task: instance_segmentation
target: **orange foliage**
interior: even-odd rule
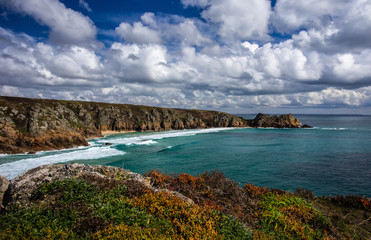
[[[183,239],[217,239],[218,235],[216,228],[217,223],[219,219],[219,215],[210,207],[206,206],[200,206],[187,204],[179,198],[162,193],[148,193],[138,198],[134,198],[131,203],[137,207],[148,213],[170,221],[176,231]]]
[[[249,193],[251,197],[260,197],[267,193],[268,191],[266,187],[259,187],[249,183],[247,184],[243,187],[248,193]]]
[[[361,198],[361,201],[364,207],[367,209],[371,208],[371,201],[369,199],[365,198]]]
[[[165,174],[158,170],[152,170],[154,171],[150,171],[147,175],[146,173],[147,176],[152,178],[153,184],[156,186],[162,186],[167,182],[172,179],[170,175]]]

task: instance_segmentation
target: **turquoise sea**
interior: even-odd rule
[[[371,197],[371,116],[335,116],[313,115],[296,115],[301,122],[315,127],[311,129],[255,129],[251,128],[219,129],[210,129],[141,133],[134,133],[110,135],[103,138],[90,140],[90,146],[69,150],[42,152],[32,155],[0,155],[0,174],[12,179],[20,173],[31,168],[45,164],[68,162],[108,165],[126,168],[136,172],[142,173],[152,169],[157,169],[170,173],[178,173],[185,172],[195,175],[207,171],[218,170],[242,185],[250,183],[271,188],[278,188],[293,191],[297,188],[304,188],[312,190],[316,195],[358,195]],[[254,118],[253,115],[241,115],[246,118]],[[107,147],[105,143],[113,144]]]

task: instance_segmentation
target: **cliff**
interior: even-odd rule
[[[134,105],[71,101],[35,99],[10,97],[0,97],[0,153],[10,154],[59,149],[87,145],[86,138],[101,137],[103,131],[155,131],[223,127],[261,127],[294,128],[302,127],[300,121],[291,115],[271,116],[264,114],[258,114],[254,120],[246,120],[230,114],[216,111],[174,109]]]
[[[8,97],[0,97],[0,153],[6,153],[10,154],[15,153],[32,152],[44,150],[67,148],[76,146],[87,145],[86,138],[97,137],[102,136],[102,131],[151,131],[174,130],[203,128],[220,127],[242,127],[247,126],[246,121],[239,117],[227,113],[212,111],[173,109],[122,104],[115,104],[88,102],[49,100]]]
[[[307,190],[299,189],[294,193],[247,184],[242,187],[219,172],[207,172],[194,177],[186,173],[169,175],[156,171],[151,171],[142,175],[119,168],[107,166],[94,166],[79,164],[66,164],[62,165],[48,165],[29,170],[7,183],[1,184],[1,188],[6,189],[3,204],[5,208],[0,210],[0,239],[371,239],[371,203],[369,199],[355,196],[337,197],[317,197]]]

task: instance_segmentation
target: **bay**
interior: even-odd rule
[[[0,174],[12,179],[21,172],[38,165],[62,162],[75,162],[79,163],[109,165],[129,169],[134,172],[143,173],[152,169],[157,169],[170,173],[180,173],[184,172],[196,175],[206,171],[218,170],[242,185],[252,183],[256,185],[293,191],[297,188],[304,188],[312,190],[316,195],[358,195],[371,197],[371,116],[335,116],[313,115],[296,115],[302,122],[316,127],[309,129],[259,129],[247,128],[225,129],[211,129],[142,133],[119,134],[107,136],[103,138],[90,140],[91,146],[70,150],[43,152],[33,155],[0,155]],[[254,116],[242,115],[247,119]],[[104,143],[112,143],[109,147]]]

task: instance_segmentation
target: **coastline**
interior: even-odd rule
[[[138,131],[130,130],[120,131],[108,130],[104,130],[106,131],[101,131],[101,134],[104,136],[116,134],[131,133],[137,132]]]

